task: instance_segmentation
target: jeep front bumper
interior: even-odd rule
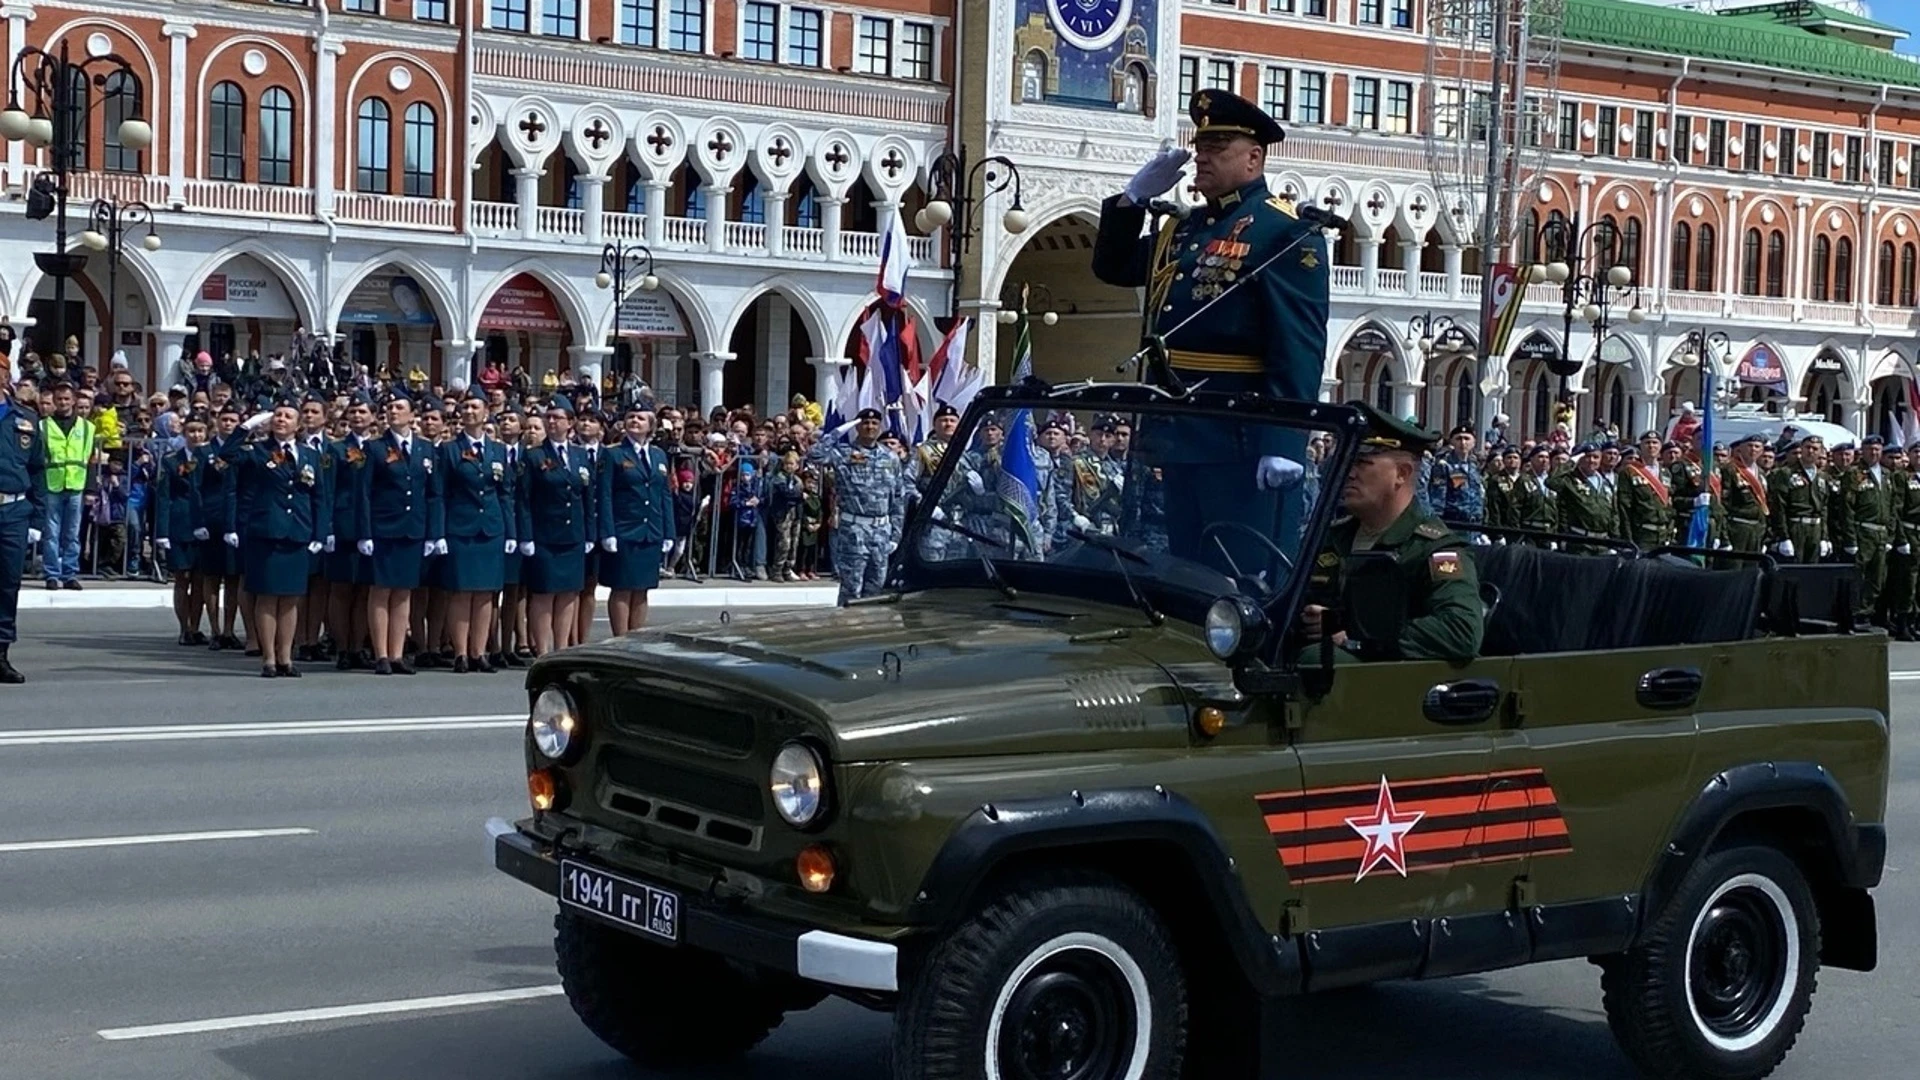
[[[819,930],[743,912],[726,910],[700,896],[676,892],[680,897],[681,947],[697,949],[834,987],[889,993],[898,992],[898,948],[894,944]],[[512,824],[496,817],[487,822],[495,868],[558,899],[560,888],[560,859],[552,845],[519,832]],[[608,866],[608,870],[626,876],[635,876],[629,868]]]

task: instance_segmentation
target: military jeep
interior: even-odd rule
[[[1712,567],[1672,554],[1573,555],[1544,544],[1462,543],[1479,571],[1485,644],[1468,664],[1381,658],[1354,665],[1306,664],[1297,613],[1310,600],[1326,606],[1326,625],[1389,638],[1396,603],[1349,574],[1328,593],[1312,574],[1364,421],[1348,407],[1094,383],[1054,388],[1031,383],[983,392],[906,523],[885,594],[833,610],[792,611],[656,629],[542,658],[528,672],[528,818],[490,823],[497,869],[556,897],[556,955],[567,998],[588,1029],[642,1064],[699,1063],[742,1055],[795,1011],[835,994],[894,1014],[893,1068],[901,1080],[1281,1076],[1289,997],[1386,980],[1431,979],[1575,957],[1597,964],[1610,1024],[1630,1059],[1650,1077],[1761,1077],[1781,1062],[1808,1016],[1818,968],[1873,969],[1889,763],[1887,642],[1795,603],[1798,570],[1765,562]],[[1121,468],[1019,454],[1035,424],[1060,413],[1121,416],[1136,434]],[[1307,466],[1268,484],[1273,456]]]

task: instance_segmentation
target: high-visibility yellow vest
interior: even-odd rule
[[[94,449],[95,429],[91,421],[84,418],[75,419],[70,430],[63,432],[58,422],[51,416],[41,420],[46,450],[46,489],[50,492],[79,492],[85,489],[88,465]]]

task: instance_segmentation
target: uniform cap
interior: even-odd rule
[[[1537,444],[1527,453],[1526,457],[1530,462],[1534,457],[1546,456],[1550,457],[1552,452],[1549,446],[1542,444]]]
[[[880,421],[884,420],[882,413],[878,410],[870,407],[861,409],[856,415],[855,420],[869,420]]]
[[[1764,437],[1758,433],[1752,433],[1733,440],[1729,445],[1731,447],[1736,447],[1747,444],[1756,444],[1765,445],[1766,441]]]
[[[1879,435],[1875,434],[1864,437],[1861,441],[1861,447],[1873,446],[1877,447],[1885,445],[1885,439]]]
[[[947,417],[952,417],[956,418],[960,415],[958,410],[949,404],[942,404],[937,410],[934,416],[935,420]]]
[[[1368,424],[1360,440],[1360,453],[1399,451],[1419,455],[1429,450],[1437,438],[1434,433],[1412,422],[1393,416],[1365,403],[1356,406]]]
[[[1836,452],[1845,451],[1850,451],[1856,449],[1855,444],[1850,440],[1839,443],[1830,449]],[[1798,442],[1804,442],[1815,437],[1811,435],[1805,435]]]
[[[1195,93],[1189,104],[1189,114],[1196,128],[1195,138],[1211,134],[1244,135],[1263,145],[1275,144],[1284,141],[1285,132],[1270,115],[1253,103],[1237,95],[1223,90],[1208,88]]]
[[[1677,450],[1682,448],[1679,442],[1671,440],[1662,441],[1661,447],[1662,451],[1671,450]]]
[[[555,395],[548,404],[546,412],[558,412],[570,417],[574,415],[575,409],[565,396]]]
[[[1658,432],[1652,430],[1648,430],[1640,435],[1637,441],[1641,443],[1651,442],[1660,443],[1664,441]]]
[[[1467,424],[1459,424],[1452,428],[1447,435],[1449,439],[1462,435],[1475,435],[1474,431],[1471,425]]]

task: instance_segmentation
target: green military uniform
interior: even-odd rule
[[[1487,525],[1497,527],[1511,527],[1515,525],[1512,508],[1516,478],[1512,473],[1502,471],[1487,477],[1485,519]]]
[[[1786,557],[1800,563],[1817,563],[1821,560],[1820,543],[1827,538],[1827,513],[1833,485],[1824,471],[1801,464],[1797,455],[1791,463],[1776,468],[1768,478],[1769,527],[1768,544],[1776,548],[1784,542],[1790,544],[1792,554]]]
[[[1881,611],[1881,598],[1887,575],[1887,559],[1894,546],[1895,513],[1892,502],[1895,478],[1884,464],[1872,466],[1861,464],[1848,470],[1841,479],[1833,530],[1834,545],[1851,558],[1860,573],[1862,580],[1858,613],[1868,617],[1878,617]],[[1862,447],[1882,445],[1879,436],[1868,436]]]
[[[1524,467],[1512,483],[1509,511],[1515,527],[1545,532],[1555,531],[1557,527],[1557,487],[1551,473],[1536,474]],[[1550,452],[1543,446],[1534,448],[1531,457],[1551,457]]]
[[[1682,457],[1663,470],[1671,496],[1674,518],[1674,543],[1685,545],[1691,538],[1692,524],[1699,495],[1706,494],[1710,496],[1708,528],[1703,547],[1716,548],[1725,535],[1724,501],[1720,495],[1717,475],[1706,473],[1698,463]]]
[[[1333,522],[1310,575],[1310,595],[1326,598],[1337,596],[1344,566],[1357,553],[1383,553],[1393,556],[1398,593],[1405,598],[1404,620],[1394,641],[1361,641],[1349,638],[1333,652],[1336,664],[1365,660],[1434,659],[1463,663],[1477,657],[1484,631],[1484,614],[1475,567],[1467,542],[1413,501],[1384,531],[1365,536],[1356,517],[1343,517]],[[1436,436],[1416,426],[1361,404],[1370,424],[1359,451],[1364,454],[1398,451],[1418,455]],[[1304,664],[1321,662],[1320,644],[1315,642],[1301,656]]]
[[[1673,496],[1666,479],[1659,473],[1657,463],[1639,461],[1637,454],[1624,459],[1616,474],[1616,505],[1620,532],[1624,538],[1645,550],[1673,543],[1675,514]]]
[[[1914,544],[1920,541],[1920,471],[1894,469],[1889,501],[1894,523],[1892,539],[1894,550],[1888,557],[1888,572],[1882,595],[1882,606],[1896,635],[1903,640],[1912,640],[1917,593],[1920,589],[1920,558],[1914,554]]]
[[[1757,465],[1750,468],[1731,459],[1719,468],[1721,503],[1725,509],[1726,538],[1731,549],[1737,552],[1759,553],[1764,546],[1769,527],[1770,509],[1767,482]],[[1757,435],[1734,443],[1736,447],[1747,441],[1762,442]]]
[[[1577,467],[1570,467],[1555,478],[1556,499],[1555,531],[1569,535],[1605,539],[1613,537],[1618,517],[1614,496],[1600,483],[1602,474],[1596,472],[1591,477],[1583,475]],[[1603,553],[1612,549],[1602,545],[1579,545],[1574,550],[1587,553]],[[1591,447],[1577,448],[1576,457],[1591,453]]]

